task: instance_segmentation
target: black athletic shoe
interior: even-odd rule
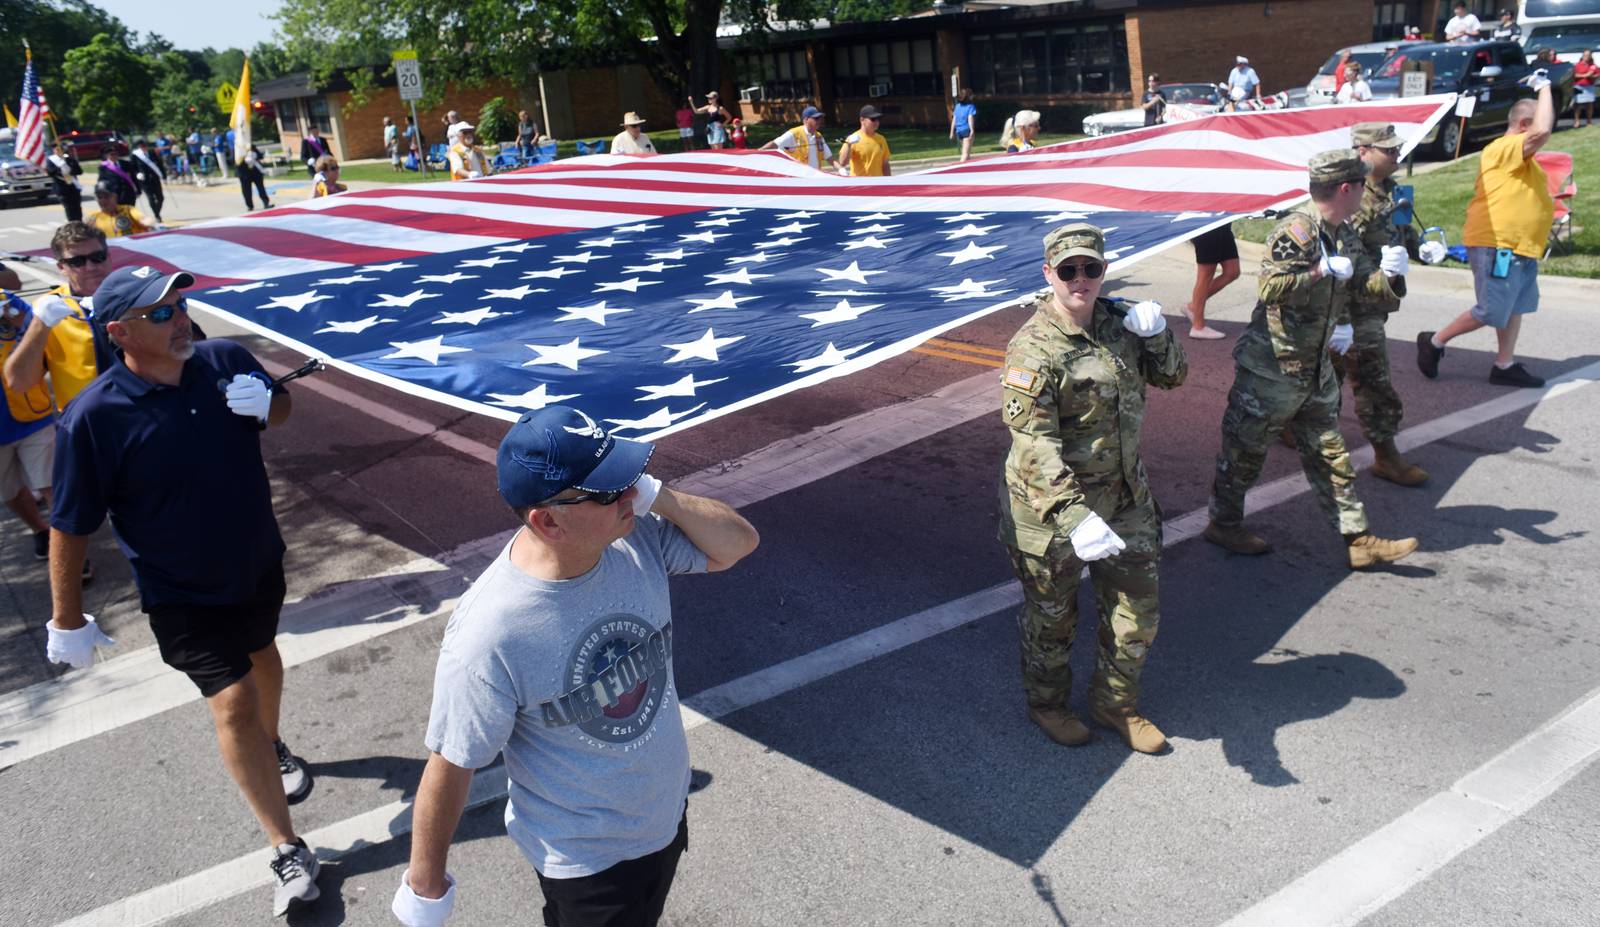
[[[286,797],[289,804],[295,804],[307,797],[312,789],[313,781],[312,776],[301,761],[291,753],[289,749],[281,740],[276,740],[274,746]]]
[[[1490,383],[1504,386],[1537,388],[1545,386],[1546,380],[1530,373],[1519,363],[1514,363],[1508,368],[1503,369],[1497,366],[1492,366],[1489,378]]]
[[[1432,331],[1424,331],[1417,336],[1417,363],[1420,371],[1429,379],[1437,378],[1439,361],[1444,352],[1443,348],[1434,347],[1431,340],[1436,333]]]
[[[34,554],[35,558],[41,560],[48,560],[49,556],[49,530],[36,532],[33,533]]]

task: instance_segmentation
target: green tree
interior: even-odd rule
[[[150,123],[152,128],[177,134],[186,134],[189,128],[211,120],[216,111],[211,75],[202,60],[198,62],[182,52],[169,51],[159,55],[150,63],[153,85],[150,94]]]
[[[126,42],[107,33],[99,33],[86,45],[70,50],[65,54],[62,68],[63,84],[74,97],[73,114],[80,125],[96,129],[115,129],[130,130],[148,125],[150,112],[150,69],[148,60],[130,50]]]
[[[476,126],[476,133],[479,140],[485,143],[493,143],[516,138],[517,120],[516,113],[504,97],[496,96],[485,103],[480,111]]]
[[[0,0],[0,91],[14,110],[22,82],[25,59],[22,42],[25,38],[31,44],[36,72],[61,129],[67,131],[78,127],[74,118],[75,98],[62,81],[62,62],[67,51],[89,43],[97,33],[105,33],[125,42],[131,40],[131,33],[116,17],[82,0]]]

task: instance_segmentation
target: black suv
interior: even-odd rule
[[[1475,108],[1466,125],[1467,140],[1496,136],[1504,133],[1511,105],[1532,93],[1518,82],[1536,70],[1527,63],[1522,45],[1511,41],[1481,41],[1461,43],[1425,43],[1403,44],[1380,65],[1369,81],[1375,100],[1399,96],[1401,76],[1411,61],[1431,64],[1433,76],[1427,92],[1469,94],[1477,97]],[[1421,143],[1436,157],[1452,157],[1457,148],[1462,121],[1448,113]],[[1563,112],[1573,97],[1573,67],[1569,62],[1546,65],[1551,80],[1556,114]]]

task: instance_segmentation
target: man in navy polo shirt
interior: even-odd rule
[[[164,275],[152,267],[126,267],[109,274],[95,294],[95,322],[123,354],[77,396],[58,422],[50,560],[53,601],[47,656],[53,661],[89,667],[95,647],[113,643],[82,610],[80,570],[90,536],[109,515],[115,535],[133,567],[141,598],[164,662],[190,676],[211,707],[222,759],[265,831],[274,852],[275,914],[285,914],[291,902],[318,898],[316,857],[294,833],[287,805],[310,793],[311,777],[277,736],[284,668],[274,642],[284,593],[283,552],[260,446],[260,430],[287,420],[291,400],[242,346],[222,339],[195,343],[181,290],[195,282],[188,273]]]

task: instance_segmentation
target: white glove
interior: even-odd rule
[[[1120,554],[1125,548],[1125,543],[1107,524],[1099,515],[1091,512],[1069,535],[1075,552],[1080,559],[1086,562],[1093,561]]]
[[[409,868],[403,873],[391,907],[392,912],[398,921],[407,927],[442,927],[452,912],[456,894],[456,882],[452,875],[446,874],[447,889],[445,894],[437,899],[425,898],[416,894],[409,885]]]
[[[52,328],[74,313],[72,307],[60,295],[51,293],[41,298],[34,308],[34,314],[48,328]]]
[[[86,624],[81,628],[70,630],[58,629],[53,622],[47,623],[47,659],[53,663],[66,663],[76,668],[87,668],[94,663],[94,652],[97,647],[114,645],[114,641],[100,630],[93,616],[84,614]]]
[[[468,179],[476,179],[484,176],[480,171],[474,170],[470,170],[467,175]]]
[[[270,411],[271,392],[267,384],[260,378],[251,374],[236,374],[226,388],[225,395],[229,409],[236,414],[256,419],[265,422]]]
[[[1145,300],[1134,304],[1123,317],[1123,324],[1125,328],[1139,337],[1146,338],[1158,335],[1166,329],[1166,323],[1159,302]]]
[[[1424,262],[1431,265],[1442,263],[1447,255],[1447,247],[1440,241],[1426,241],[1419,246],[1419,255]]]
[[[1339,280],[1346,280],[1353,276],[1353,262],[1348,258],[1337,255],[1324,256],[1319,263],[1319,269],[1322,275],[1331,276]]]
[[[1409,271],[1409,259],[1407,251],[1403,246],[1395,245],[1388,245],[1381,248],[1380,268],[1387,276],[1403,276]]]
[[[1540,67],[1521,81],[1536,93],[1552,84],[1549,78],[1548,70]]]
[[[1329,347],[1337,354],[1344,355],[1353,344],[1353,326],[1349,324],[1335,325],[1330,338]]]
[[[636,491],[636,495],[633,501],[634,514],[641,517],[649,512],[663,484],[659,479],[645,473],[638,478],[633,487]]]

